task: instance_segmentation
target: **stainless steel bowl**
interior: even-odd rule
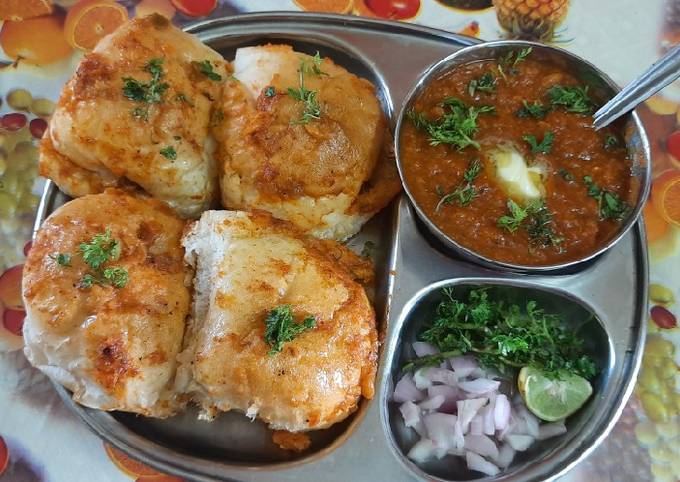
[[[615,95],[619,88],[608,76],[592,64],[576,55],[562,49],[533,42],[509,40],[503,40],[478,44],[464,48],[435,63],[425,71],[407,95],[399,113],[395,132],[394,149],[400,176],[405,190],[420,219],[431,233],[442,243],[445,249],[469,261],[494,269],[530,273],[554,272],[577,268],[603,254],[618,242],[637,220],[649,192],[651,175],[650,150],[648,140],[638,114],[632,113],[626,116],[624,129],[626,142],[631,163],[631,174],[634,180],[634,197],[631,203],[634,207],[623,222],[617,234],[593,252],[582,258],[556,264],[535,266],[515,264],[496,260],[482,255],[462,245],[445,233],[431,221],[416,201],[404,176],[400,152],[401,128],[409,109],[431,82],[461,65],[476,61],[498,58],[512,51],[518,51],[527,47],[532,47],[532,57],[552,62],[569,71],[592,88],[589,92],[596,102],[603,103]]]

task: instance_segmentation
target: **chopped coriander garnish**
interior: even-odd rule
[[[193,64],[198,70],[202,74],[209,78],[210,80],[217,81],[222,81],[222,76],[213,70],[213,66],[209,60],[204,60],[202,61],[194,61]]]
[[[265,325],[264,339],[270,348],[268,354],[273,355],[281,351],[284,343],[289,342],[305,331],[316,327],[316,319],[312,316],[306,317],[299,323],[294,322],[291,305],[279,305],[270,311],[264,321]]]
[[[110,230],[107,227],[106,232],[94,235],[88,243],[81,243],[79,247],[81,255],[86,263],[93,269],[99,269],[102,265],[108,261],[114,261],[118,259],[121,253],[121,245],[117,240],[112,238]]]
[[[498,227],[514,233],[521,227],[528,233],[531,245],[543,247],[550,246],[558,246],[563,240],[561,237],[557,236],[552,227],[552,220],[553,214],[550,212],[542,199],[534,200],[529,203],[523,208],[519,206],[516,202],[511,199],[507,201],[508,214],[500,217],[497,222]]]
[[[583,180],[587,188],[587,194],[596,200],[598,205],[599,216],[601,220],[609,220],[622,221],[630,211],[630,205],[624,201],[615,193],[606,189],[600,188],[593,180],[591,176],[584,176]]]
[[[543,199],[534,201],[527,206],[528,217],[526,222],[523,227],[528,233],[531,245],[535,247],[559,246],[562,242],[564,238],[557,236],[552,226],[552,222],[553,214],[548,209]]]
[[[542,153],[543,154],[549,154],[552,148],[552,143],[554,139],[554,134],[550,131],[546,131],[542,140],[539,144],[535,136],[531,135],[524,135],[522,138],[529,144],[531,148],[531,152],[534,154]]]
[[[301,67],[304,71],[305,74],[314,74],[318,76],[327,75],[327,73],[322,71],[321,67],[323,60],[320,56],[319,50],[313,55],[311,65],[303,60],[301,63]]]
[[[607,134],[605,138],[604,144],[604,148],[607,149],[611,149],[619,146],[619,140],[616,135],[611,134]]]
[[[159,151],[160,154],[166,158],[170,160],[176,160],[177,158],[177,154],[175,149],[171,146],[167,146]]]
[[[527,216],[527,210],[520,207],[516,202],[510,199],[507,202],[508,214],[500,217],[497,221],[498,227],[513,233],[517,231]]]
[[[150,73],[152,78],[149,83],[145,83],[130,77],[123,77],[123,95],[129,99],[139,103],[148,104],[161,103],[163,94],[168,89],[169,85],[160,81],[164,74],[162,67],[163,58],[155,58],[149,60],[144,67],[144,71]],[[148,115],[149,105],[135,107],[132,112],[134,117],[148,120]]]
[[[81,243],[79,247],[83,259],[95,272],[85,274],[78,285],[79,288],[89,288],[94,284],[98,284],[102,285],[109,284],[117,288],[122,288],[127,284],[128,278],[128,273],[124,268],[118,267],[109,267],[102,269],[103,264],[108,262],[117,260],[120,256],[121,252],[121,246],[119,241],[112,238],[110,230],[107,228],[105,232],[94,235],[88,243]]]
[[[215,109],[211,114],[210,125],[214,127],[220,123],[224,120],[224,112],[220,109]]]
[[[95,284],[97,281],[93,275],[89,274],[85,274],[76,287],[84,289],[91,288],[93,284]]]
[[[184,93],[177,93],[174,98],[176,101],[185,103],[191,106],[195,105],[188,99]]]
[[[550,107],[545,106],[540,102],[536,100],[533,104],[529,104],[526,100],[523,100],[523,106],[519,108],[516,112],[517,117],[524,118],[528,117],[532,117],[536,119],[543,119],[547,115],[550,110]]]
[[[519,72],[516,66],[527,58],[533,50],[529,47],[518,51],[512,51],[501,57],[498,61],[498,66],[497,66],[500,76],[507,80],[507,77],[505,71],[507,69],[509,74],[515,75]]]
[[[468,92],[470,96],[474,96],[477,91],[483,92],[489,94],[495,92],[496,88],[496,79],[489,71],[479,78],[471,80],[468,85]]]
[[[463,180],[452,193],[445,194],[441,192],[439,194],[441,198],[435,209],[436,213],[445,204],[452,204],[454,200],[457,200],[460,206],[463,207],[469,205],[477,194],[477,191],[473,184],[474,181],[481,171],[482,169],[482,164],[478,159],[474,159],[470,163],[463,175]]]
[[[442,144],[450,144],[461,150],[470,145],[479,150],[480,146],[473,138],[478,130],[477,121],[479,114],[494,112],[496,108],[486,105],[477,107],[473,106],[468,107],[464,102],[454,97],[447,97],[440,104],[443,108],[448,109],[441,117],[433,121],[428,120],[423,114],[410,111],[407,115],[418,129],[426,130],[430,136],[430,144],[434,146]]]
[[[584,114],[588,114],[592,112],[594,105],[588,94],[588,86],[583,87],[575,86],[569,86],[565,87],[560,85],[553,85],[548,91],[548,96],[552,106],[562,106],[569,112]]]
[[[414,359],[404,365],[403,371],[412,370],[425,366],[436,366],[449,357],[472,353],[486,368],[493,368],[505,374],[525,366],[540,369],[552,378],[559,378],[565,375],[575,374],[591,380],[598,372],[596,364],[583,348],[584,340],[577,335],[577,331],[565,324],[563,316],[556,313],[548,313],[534,300],[521,301],[499,290],[480,288],[469,291],[466,296],[456,296],[452,288],[443,288],[443,300],[438,304],[432,317],[426,321],[424,330],[417,336],[419,340],[428,342],[440,350],[439,354]]]
[[[268,98],[274,97],[276,94],[276,88],[273,86],[269,86],[264,89],[264,96]]]
[[[313,56],[311,64],[302,59],[298,68],[299,78],[299,87],[296,89],[292,88],[288,88],[288,95],[297,101],[303,102],[303,111],[300,118],[291,122],[293,124],[306,124],[313,120],[319,120],[321,113],[321,107],[317,99],[318,91],[306,89],[304,84],[305,76],[313,74],[318,76],[329,75],[321,70],[322,60],[318,52]]]
[[[566,181],[570,182],[574,181],[574,177],[570,172],[563,168],[558,169],[558,174]]]
[[[123,288],[127,284],[128,280],[128,272],[124,268],[118,267],[113,267],[111,268],[105,268],[103,271],[103,278],[111,283],[114,287],[119,288]]]
[[[67,253],[58,253],[55,255],[49,255],[50,258],[57,262],[60,266],[65,267],[70,267],[71,265],[71,254]]]

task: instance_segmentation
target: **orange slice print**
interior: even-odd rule
[[[643,212],[643,216],[648,242],[652,243],[661,239],[669,232],[669,225],[661,215],[659,214],[651,201],[646,202]]]
[[[297,6],[301,9],[307,11],[328,13],[345,14],[350,12],[353,6],[353,0],[294,0]]]
[[[107,455],[117,468],[128,476],[134,479],[141,479],[147,481],[147,477],[164,475],[154,469],[131,458],[123,452],[106,443],[103,443]]]
[[[673,225],[680,227],[680,170],[671,170],[663,173],[654,180],[652,188],[652,196],[651,198],[655,208],[664,220]]]
[[[31,64],[42,65],[53,63],[71,54],[72,50],[64,38],[61,17],[56,15],[39,17],[18,22],[10,21],[5,21],[0,32],[0,44],[6,55],[15,60],[20,60]],[[36,32],[41,33],[36,36]]]
[[[69,10],[65,24],[65,34],[67,42],[73,47],[84,50],[92,50],[101,39],[113,31],[128,19],[127,10],[122,5],[110,0],[84,0]]]
[[[52,4],[50,0],[2,0],[0,3],[0,20],[4,20],[19,21],[40,16],[52,14]]]

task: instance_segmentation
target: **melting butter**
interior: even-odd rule
[[[518,200],[528,201],[542,197],[545,193],[545,189],[542,182],[542,177],[545,172],[544,166],[538,165],[529,166],[520,152],[510,145],[500,145],[496,147],[488,150],[486,154],[493,164],[495,171],[495,177],[502,189],[513,199]]]

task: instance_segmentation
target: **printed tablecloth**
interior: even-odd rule
[[[596,64],[623,85],[680,39],[680,0],[493,0],[448,0],[148,0],[115,2],[111,0],[0,0],[0,98],[0,386],[0,481],[171,481],[180,479],[160,473],[133,460],[97,439],[61,402],[46,378],[28,365],[22,353],[21,329],[24,317],[20,294],[21,269],[28,248],[34,215],[44,181],[37,177],[37,141],[41,136],[61,89],[85,51],[127,18],[157,12],[181,26],[201,19],[251,11],[282,10],[320,11],[401,20],[457,32],[487,40],[520,36],[552,43],[573,51]],[[649,133],[653,160],[653,189],[644,211],[651,262],[651,279],[648,336],[643,365],[634,395],[612,433],[592,455],[564,478],[576,481],[680,481],[680,336],[675,299],[680,294],[680,84],[669,87],[639,109]],[[630,293],[611,293],[623,297]]]

